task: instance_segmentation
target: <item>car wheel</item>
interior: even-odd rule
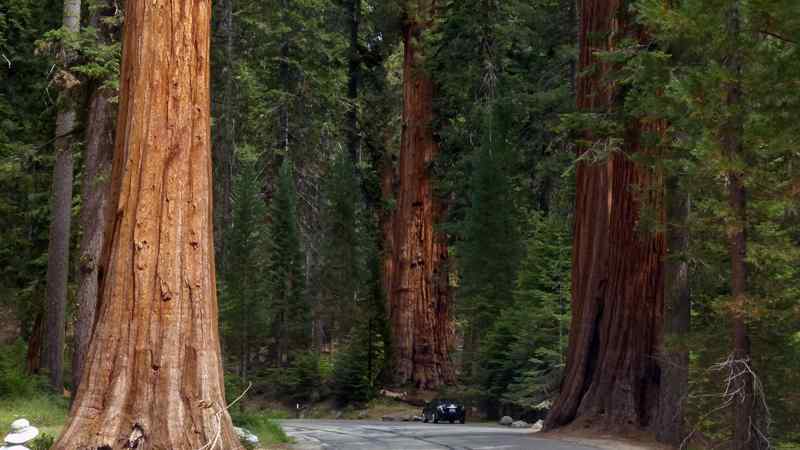
[[[465,419],[463,418],[459,421],[460,423],[461,424],[465,424]]]

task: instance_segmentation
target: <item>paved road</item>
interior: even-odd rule
[[[591,447],[581,446],[565,442],[537,438],[528,430],[520,430],[497,426],[408,423],[400,422],[309,420],[286,420],[281,422],[284,429],[296,442],[295,448],[305,450],[460,450],[598,450]]]

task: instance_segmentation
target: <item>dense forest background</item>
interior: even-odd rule
[[[426,167],[440,213],[434,230],[445,238],[447,295],[453,306],[444,320],[453,320],[452,375],[428,386],[475,406],[485,418],[513,415],[543,418],[558,395],[568,357],[572,301],[576,191],[580,164],[603,166],[624,150],[634,120],[645,124],[633,161],[657,175],[658,183],[632,183],[627,189],[642,205],[635,218],[635,232],[642,237],[667,233],[685,244],[667,256],[685,277],[682,293],[692,304],[663,345],[688,359],[685,432],[696,431],[711,443],[730,437],[729,362],[737,324],[747,328],[757,397],[764,405],[762,429],[780,449],[800,448],[800,153],[800,53],[800,6],[793,0],[640,0],[619,6],[642,31],[637,38],[607,34],[587,38],[617,42],[596,56],[603,69],[580,67],[578,38],[582,23],[575,0],[467,0],[440,2],[431,17],[400,2],[372,0],[220,0],[213,3],[211,84],[215,246],[221,335],[229,398],[253,384],[250,395],[293,404],[331,400],[343,405],[369,401],[384,387],[415,388],[394,378],[398,352],[385,282],[391,245],[387,224],[404,210],[397,191],[404,126],[404,78],[419,71],[432,80],[433,135],[439,151]],[[51,327],[55,210],[67,211],[64,379],[54,383],[74,389],[82,336],[93,324],[81,314],[89,276],[97,278],[97,244],[88,237],[102,235],[102,207],[112,159],[113,138],[123,14],[117,1],[85,1],[78,32],[62,26],[61,0],[2,0],[0,14],[0,304],[4,317],[0,396],[13,396],[33,373],[52,376]],[[578,81],[600,71],[614,106],[602,111],[581,106]],[[747,299],[732,292],[731,238],[746,234]],[[425,32],[413,37],[422,57],[417,68],[403,67],[411,22],[424,24]],[[53,130],[70,107],[78,124],[62,136]],[[746,204],[731,201],[731,185],[748,194]],[[738,152],[727,152],[724,136],[736,134]]]

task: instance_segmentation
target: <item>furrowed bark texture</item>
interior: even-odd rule
[[[111,100],[115,93],[105,88],[99,88],[91,94],[89,115],[87,122],[82,199],[82,207],[80,220],[82,235],[80,244],[79,275],[77,298],[78,316],[75,326],[75,344],[72,369],[73,389],[79,386],[86,356],[95,320],[101,272],[100,262],[104,241],[104,235],[108,205],[109,183],[114,143],[114,122],[116,107]]]
[[[647,427],[655,417],[659,392],[659,370],[656,358],[659,346],[663,299],[663,275],[662,268],[665,246],[663,234],[638,229],[644,205],[661,213],[660,177],[629,157],[644,150],[640,145],[642,132],[660,132],[661,125],[644,126],[636,120],[628,125],[620,150],[611,152],[604,163],[580,162],[577,169],[576,214],[573,260],[572,318],[566,371],[560,395],[546,421],[547,428],[562,426],[574,421],[616,429]],[[626,3],[613,0],[581,0],[579,4],[581,20],[579,73],[586,73],[577,79],[577,108],[582,111],[601,113],[608,112],[616,106],[616,90],[606,79],[614,67],[598,59],[595,52],[613,49],[619,39],[626,34],[638,37],[637,31],[625,23]],[[598,145],[603,143],[589,133],[587,137]]]
[[[72,58],[70,52],[64,51],[62,61],[63,68],[56,78],[61,90],[59,96],[55,135],[55,162],[54,166],[51,222],[49,232],[48,259],[46,289],[47,303],[46,314],[47,332],[45,362],[50,374],[50,384],[59,393],[63,388],[63,356],[65,337],[65,322],[69,265],[69,255],[73,182],[73,134],[77,121],[76,107],[74,97],[79,83],[68,71]],[[81,4],[80,0],[65,0],[63,10],[63,28],[71,33],[79,32]]]
[[[433,109],[433,83],[421,64],[421,36],[433,14],[434,3],[421,1],[411,5],[404,31],[404,91],[403,130],[399,160],[397,204],[390,232],[394,234],[393,260],[386,281],[390,282],[389,300],[392,334],[392,354],[396,384],[412,383],[420,389],[431,389],[453,381],[454,375],[449,356],[454,334],[450,313],[450,299],[448,284],[446,235],[435,230],[436,223],[443,213],[443,208],[435,196],[428,171],[439,150],[432,131]]]
[[[116,106],[111,99],[119,93],[100,85],[94,88],[90,96],[85,138],[85,146],[82,188],[82,204],[80,222],[82,236],[79,246],[79,274],[77,298],[78,316],[75,326],[74,345],[72,364],[72,379],[73,391],[79,386],[88,347],[95,321],[101,271],[100,262],[104,245],[104,234],[108,207],[109,185],[114,147],[114,130]],[[113,16],[114,12],[113,4],[96,12],[91,21],[93,26],[99,29],[103,43],[110,43],[117,31],[103,24],[103,18]]]
[[[108,274],[103,278],[98,316],[81,383],[67,423],[54,449],[58,450],[135,448],[144,450],[157,449],[196,450],[213,441],[211,448],[241,449],[226,411],[217,319],[218,315],[214,271],[209,101],[209,0],[153,0],[145,2],[126,2],[121,91],[112,178],[112,207],[103,259]]]

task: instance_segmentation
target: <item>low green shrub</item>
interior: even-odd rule
[[[26,346],[22,341],[18,341],[13,344],[9,345],[0,346],[0,398],[21,397],[29,397],[38,393],[46,390],[46,381],[40,376],[33,376],[25,373],[25,366]]]
[[[310,351],[296,354],[287,368],[270,369],[268,377],[277,388],[280,397],[299,403],[316,402],[327,395],[327,389],[325,376],[330,370],[327,364],[322,364],[319,355]]]
[[[26,445],[32,450],[48,450],[54,445],[55,441],[54,436],[48,433],[43,433]]]

